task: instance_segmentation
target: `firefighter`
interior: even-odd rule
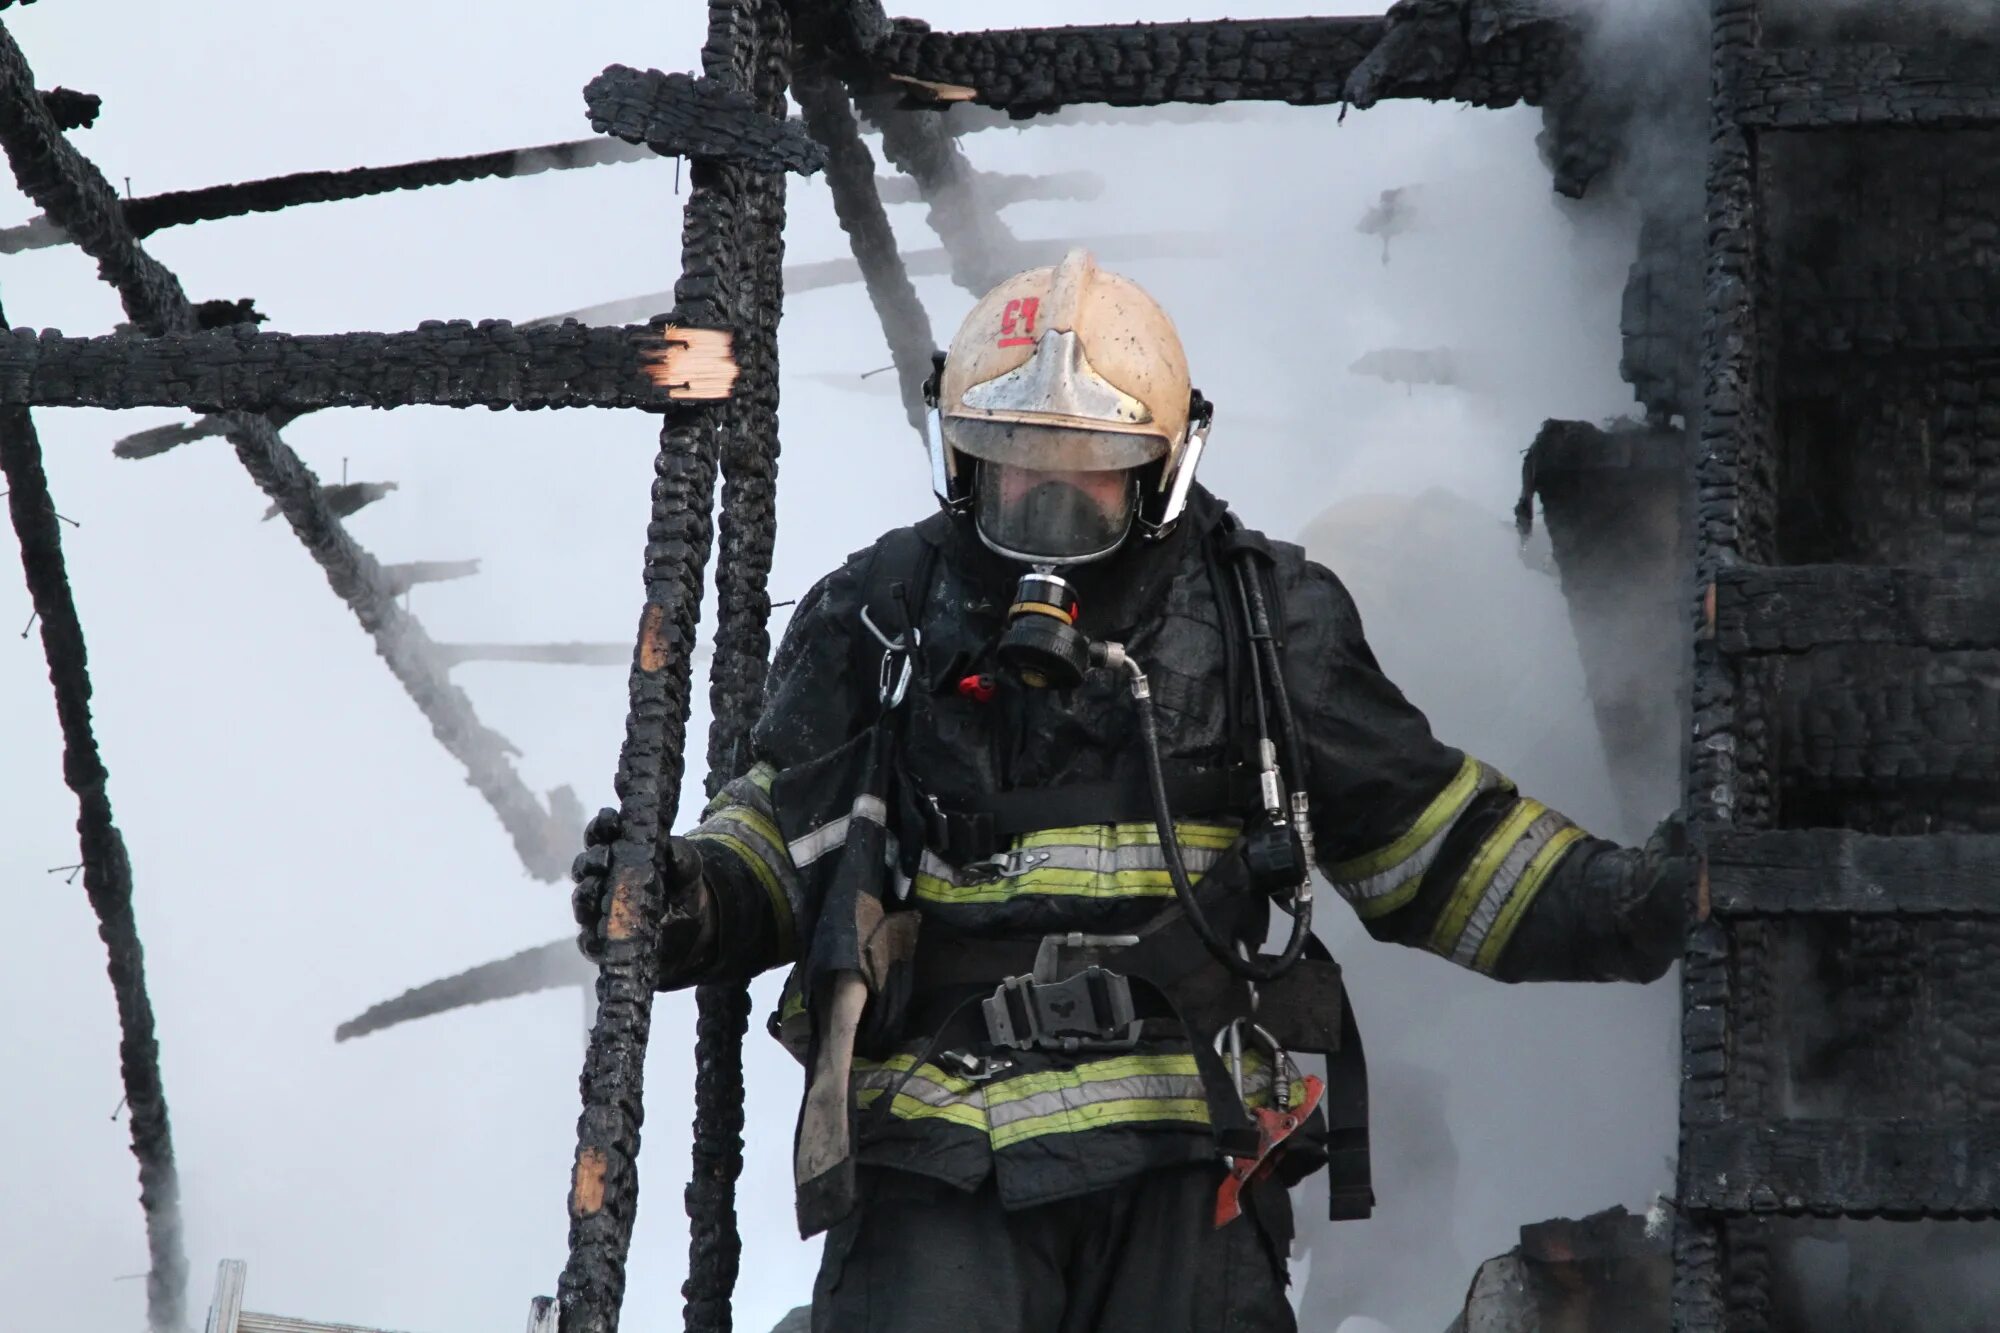
[[[1286,1185],[1324,1166],[1335,1217],[1365,1217],[1373,1199],[1368,1173],[1365,1066],[1335,965],[1310,933],[1314,866],[1377,938],[1428,950],[1500,980],[1654,980],[1678,954],[1686,896],[1663,832],[1642,850],[1613,846],[1518,791],[1497,768],[1443,744],[1378,667],[1341,581],[1290,545],[1248,530],[1194,479],[1213,413],[1194,389],[1175,327],[1143,289],[1079,252],[1009,279],[974,306],[930,385],[932,478],[944,511],[857,554],[803,597],[774,660],[748,768],[660,858],[676,903],[662,937],[663,986],[745,977],[785,962],[793,968],[771,1028],[807,1068],[794,1162],[802,1233],[827,1232],[812,1327],[844,1333],[1293,1330],[1285,1264],[1292,1228]],[[598,955],[616,811],[593,820],[574,873],[581,947]],[[1325,1081],[1303,1071],[1299,1052],[1325,1056]]]

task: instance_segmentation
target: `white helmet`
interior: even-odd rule
[[[1210,409],[1192,389],[1178,333],[1162,308],[1133,281],[1098,269],[1088,251],[1070,250],[1059,266],[1028,270],[1003,282],[978,302],[959,330],[931,388],[931,446],[934,489],[951,512],[973,512],[980,539],[1001,554],[1037,565],[1078,564],[1112,553],[1136,525],[1150,537],[1168,532],[1183,510],[1209,424]]]

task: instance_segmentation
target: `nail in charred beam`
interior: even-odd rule
[[[755,170],[813,173],[823,166],[823,154],[798,124],[761,113],[750,98],[734,88],[704,77],[611,65],[585,87],[584,94],[592,129],[632,143],[643,143],[658,153],[742,165]]]

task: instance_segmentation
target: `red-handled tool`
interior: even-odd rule
[[[1270,1176],[1287,1140],[1298,1130],[1317,1107],[1324,1093],[1324,1082],[1314,1075],[1304,1075],[1304,1096],[1295,1104],[1281,1109],[1259,1108],[1252,1111],[1258,1127],[1259,1143],[1255,1156],[1231,1158],[1230,1172],[1218,1189],[1214,1225],[1220,1229],[1242,1213],[1241,1194],[1244,1187]],[[1285,1076],[1281,1060],[1273,1079]]]

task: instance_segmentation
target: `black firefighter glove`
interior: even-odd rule
[[[660,989],[671,989],[697,981],[713,960],[715,937],[711,905],[704,885],[701,855],[693,843],[676,835],[659,847],[659,872],[667,909],[660,927]],[[579,925],[578,947],[591,962],[602,963],[606,944],[605,925],[610,909],[612,847],[622,834],[618,810],[604,807],[585,825],[585,850],[574,859],[571,869],[573,914]]]
[[[1677,812],[1661,822],[1643,846],[1600,857],[1586,869],[1586,900],[1601,893],[1601,902],[1609,909],[1611,930],[1622,944],[1623,963],[1614,979],[1657,980],[1681,955],[1692,910],[1693,861],[1689,856],[1685,817]]]

